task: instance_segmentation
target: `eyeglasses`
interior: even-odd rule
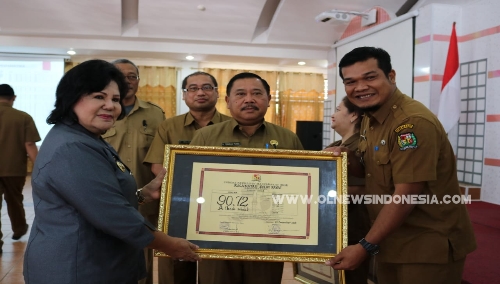
[[[139,76],[135,75],[126,75],[125,77],[127,78],[129,82],[135,82],[139,80]]]
[[[209,85],[203,85],[202,87],[198,87],[194,86],[188,87],[187,89],[183,89],[183,91],[188,92],[194,93],[201,89],[202,91],[206,92],[210,92],[217,88],[218,87],[216,87]]]

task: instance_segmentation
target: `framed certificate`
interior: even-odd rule
[[[322,262],[336,255],[347,243],[347,214],[346,205],[338,201],[340,196],[347,193],[347,156],[334,157],[332,153],[323,151],[308,151],[286,150],[166,145],[164,162],[167,172],[162,188],[158,229],[171,236],[185,238],[201,247],[198,252],[202,258],[215,259],[230,259],[268,261]],[[155,250],[155,257],[167,255]]]
[[[345,283],[343,273],[344,272],[335,270],[329,266],[323,264],[315,263],[294,263],[295,267],[294,268],[294,278],[302,283],[309,284],[336,284]]]

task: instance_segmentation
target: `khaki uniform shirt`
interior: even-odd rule
[[[195,131],[199,128],[190,112],[187,113],[170,118],[162,122],[158,128],[158,129],[144,161],[145,163],[156,164],[163,164],[165,144],[189,144],[194,135]],[[216,110],[213,117],[207,126],[231,119],[231,117],[221,114]]]
[[[148,183],[155,177],[148,166],[142,164],[143,161],[153,140],[156,131],[161,122],[165,120],[164,112],[161,108],[151,103],[143,101],[137,98],[133,108],[127,116],[121,120],[116,121],[115,125],[102,136],[107,142],[111,144],[118,153],[120,158],[130,169],[136,180],[139,189]]]
[[[425,182],[425,188],[422,194],[436,197],[438,201],[442,201],[444,195],[460,195],[454,152],[443,128],[435,115],[423,105],[396,90],[394,94],[375,112],[364,116],[360,132],[362,136],[359,147],[365,163],[366,193],[377,195],[392,195],[395,190],[395,184]],[[470,220],[464,204],[426,204],[417,204],[403,224],[384,240],[380,245],[380,252],[377,256],[377,261],[396,263],[447,263],[450,254],[454,260],[461,260],[476,247],[475,240]],[[368,206],[371,219],[375,219],[382,208],[384,204],[373,204]]]
[[[37,142],[41,140],[33,119],[30,115],[22,111],[15,109],[8,103],[4,102],[0,102],[0,176],[3,177],[27,176],[27,153],[25,145],[26,142]]]
[[[230,147],[259,148],[266,148],[266,143],[271,150],[273,147],[270,142],[272,140],[276,140],[278,143],[276,149],[280,149],[303,150],[303,147],[299,139],[296,134],[289,130],[280,126],[264,121],[252,136],[248,137],[239,129],[239,126],[237,121],[233,119],[203,128],[196,132],[194,137],[190,144],[192,145],[207,146]]]

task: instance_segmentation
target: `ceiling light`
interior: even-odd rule
[[[193,60],[194,58],[194,56],[190,55],[189,55],[185,57],[187,60]]]
[[[301,61],[297,63],[299,64],[297,65],[303,65],[307,64],[303,61]]]
[[[71,55],[75,55],[77,53],[73,50],[69,50],[68,49],[67,54]]]

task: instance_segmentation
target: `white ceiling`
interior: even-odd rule
[[[392,17],[396,17],[396,13],[406,2],[414,4],[410,11],[431,3],[441,3],[461,5],[475,0],[284,0],[49,0],[0,0],[0,52],[63,55],[71,48],[77,52],[76,58],[121,58],[170,61],[174,63],[185,61],[185,55],[194,55],[196,61],[207,64],[214,63],[266,64],[283,67],[292,66],[297,68],[297,61],[306,61],[306,68],[326,69],[327,53],[333,43],[339,40],[348,23],[339,22],[334,25],[326,23],[318,23],[313,19],[320,13],[331,9],[365,12],[376,6],[384,8]],[[202,4],[206,10],[197,9]]]

